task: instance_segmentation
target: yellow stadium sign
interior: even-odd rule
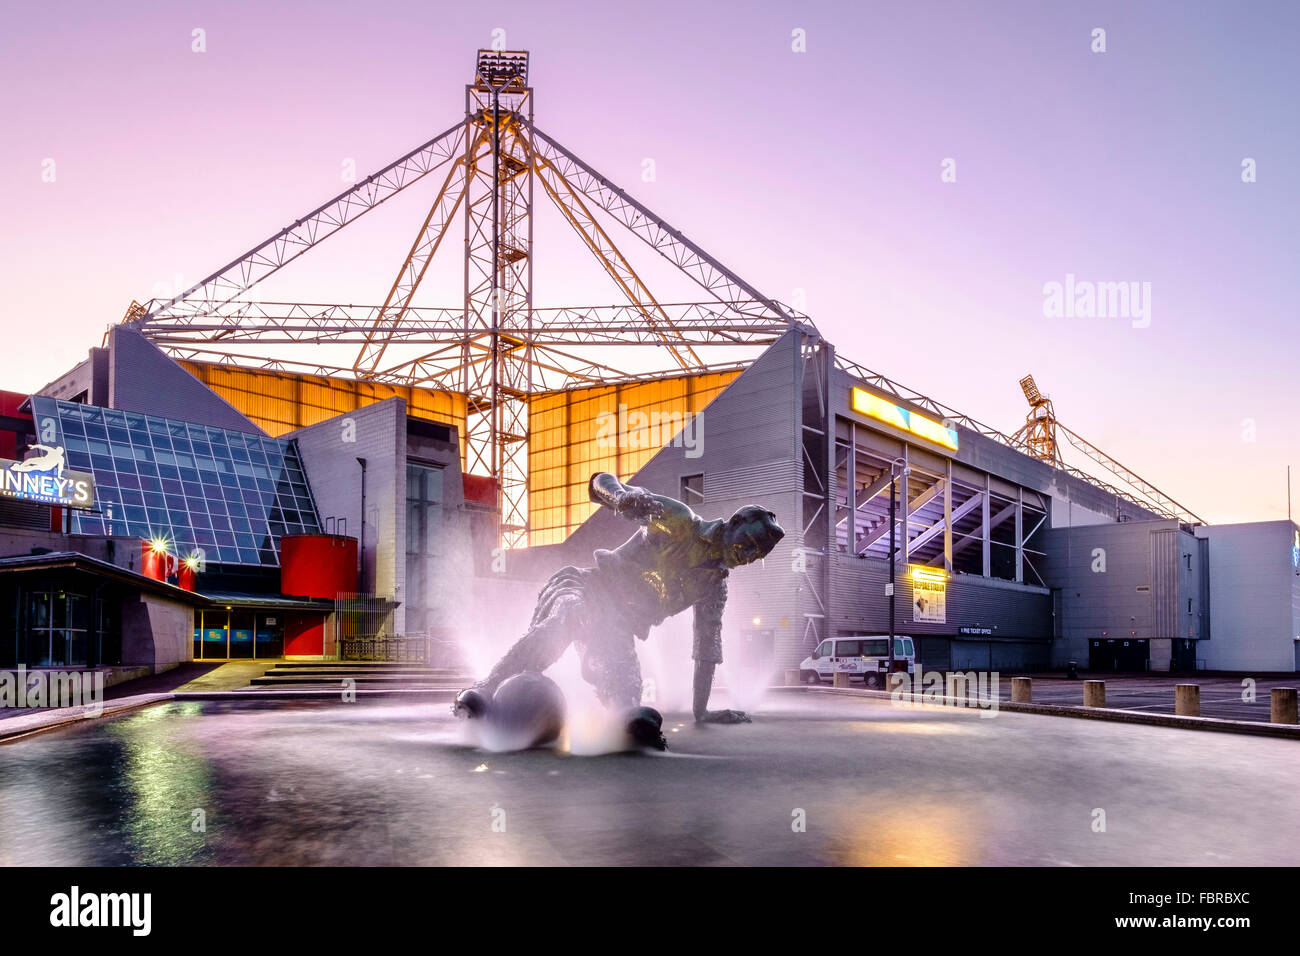
[[[958,434],[956,430],[913,411],[902,407],[863,389],[854,387],[851,394],[851,404],[854,411],[953,451],[958,450]]]

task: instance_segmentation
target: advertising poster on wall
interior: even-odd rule
[[[911,576],[912,586],[913,618],[915,622],[946,624],[946,575],[942,572],[927,568],[912,568]]]

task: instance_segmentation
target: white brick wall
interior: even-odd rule
[[[360,590],[401,602],[404,582],[405,513],[406,409],[403,399],[392,398],[294,432],[321,519],[331,516],[346,519],[347,534],[360,538],[363,528],[361,509],[361,468],[356,458],[366,458],[366,510],[363,545],[365,577]],[[399,607],[394,620],[395,633],[404,633],[403,609]]]

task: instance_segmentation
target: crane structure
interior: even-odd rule
[[[465,118],[317,208],[175,297],[132,306],[124,320],[176,358],[257,366],[456,392],[466,396],[466,461],[469,472],[493,477],[499,490],[501,542],[509,548],[527,542],[528,399],[535,393],[734,369],[793,327],[815,332],[805,316],[764,295],[535,125],[527,51],[478,50],[473,80],[465,88]],[[438,189],[381,304],[369,305],[255,301],[247,292],[373,209],[428,179]],[[619,296],[611,305],[539,307],[533,302],[534,200],[541,193],[603,268]],[[456,305],[417,306],[416,295],[436,254],[459,239],[463,247],[463,289]],[[624,252],[629,240],[653,250],[702,292],[697,301],[661,301]],[[310,359],[272,357],[266,350],[288,344],[355,347],[351,365],[322,363],[317,350]],[[661,367],[622,368],[608,345],[652,347]]]
[[[1031,373],[1018,382],[1030,406],[1025,424],[1009,438],[1028,454],[1055,467],[1074,472],[1062,459],[1057,433],[1064,435],[1068,443],[1122,482],[1124,487],[1131,490],[1121,494],[1130,501],[1185,524],[1206,524],[1203,520],[1171,497],[1057,420],[1051,400],[1041,393]],[[1097,479],[1083,475],[1096,485]]]

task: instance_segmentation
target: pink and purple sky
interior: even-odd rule
[[[1300,6],[1282,2],[948,3],[501,3],[485,6],[392,0],[386,3],[32,3],[10,12],[0,39],[0,173],[4,180],[0,388],[33,391],[78,361],[130,304],[195,282],[341,190],[340,165],[351,158],[362,177],[460,119],[475,52],[504,28],[508,48],[531,50],[538,125],[769,295],[787,302],[804,295],[807,312],[843,354],[1009,433],[1027,411],[1016,380],[1032,371],[1064,422],[1211,522],[1285,518],[1288,462],[1300,487],[1300,438],[1293,387],[1300,336]],[[284,277],[283,293],[305,301],[380,302],[425,209],[373,213],[369,234]],[[1045,316],[1044,284],[1078,281],[1151,283],[1149,326],[1128,318]],[[572,240],[536,256],[538,304],[613,302],[607,281]],[[425,305],[458,302],[455,269],[421,291]],[[1244,160],[1254,159],[1256,182],[1242,182]],[[791,49],[794,30],[805,31],[806,53]],[[205,53],[192,52],[194,29],[204,30]],[[956,182],[941,181],[946,159],[955,161]],[[1095,28],[1105,29],[1105,52],[1093,52]],[[641,178],[645,159],[654,160],[654,182]]]

